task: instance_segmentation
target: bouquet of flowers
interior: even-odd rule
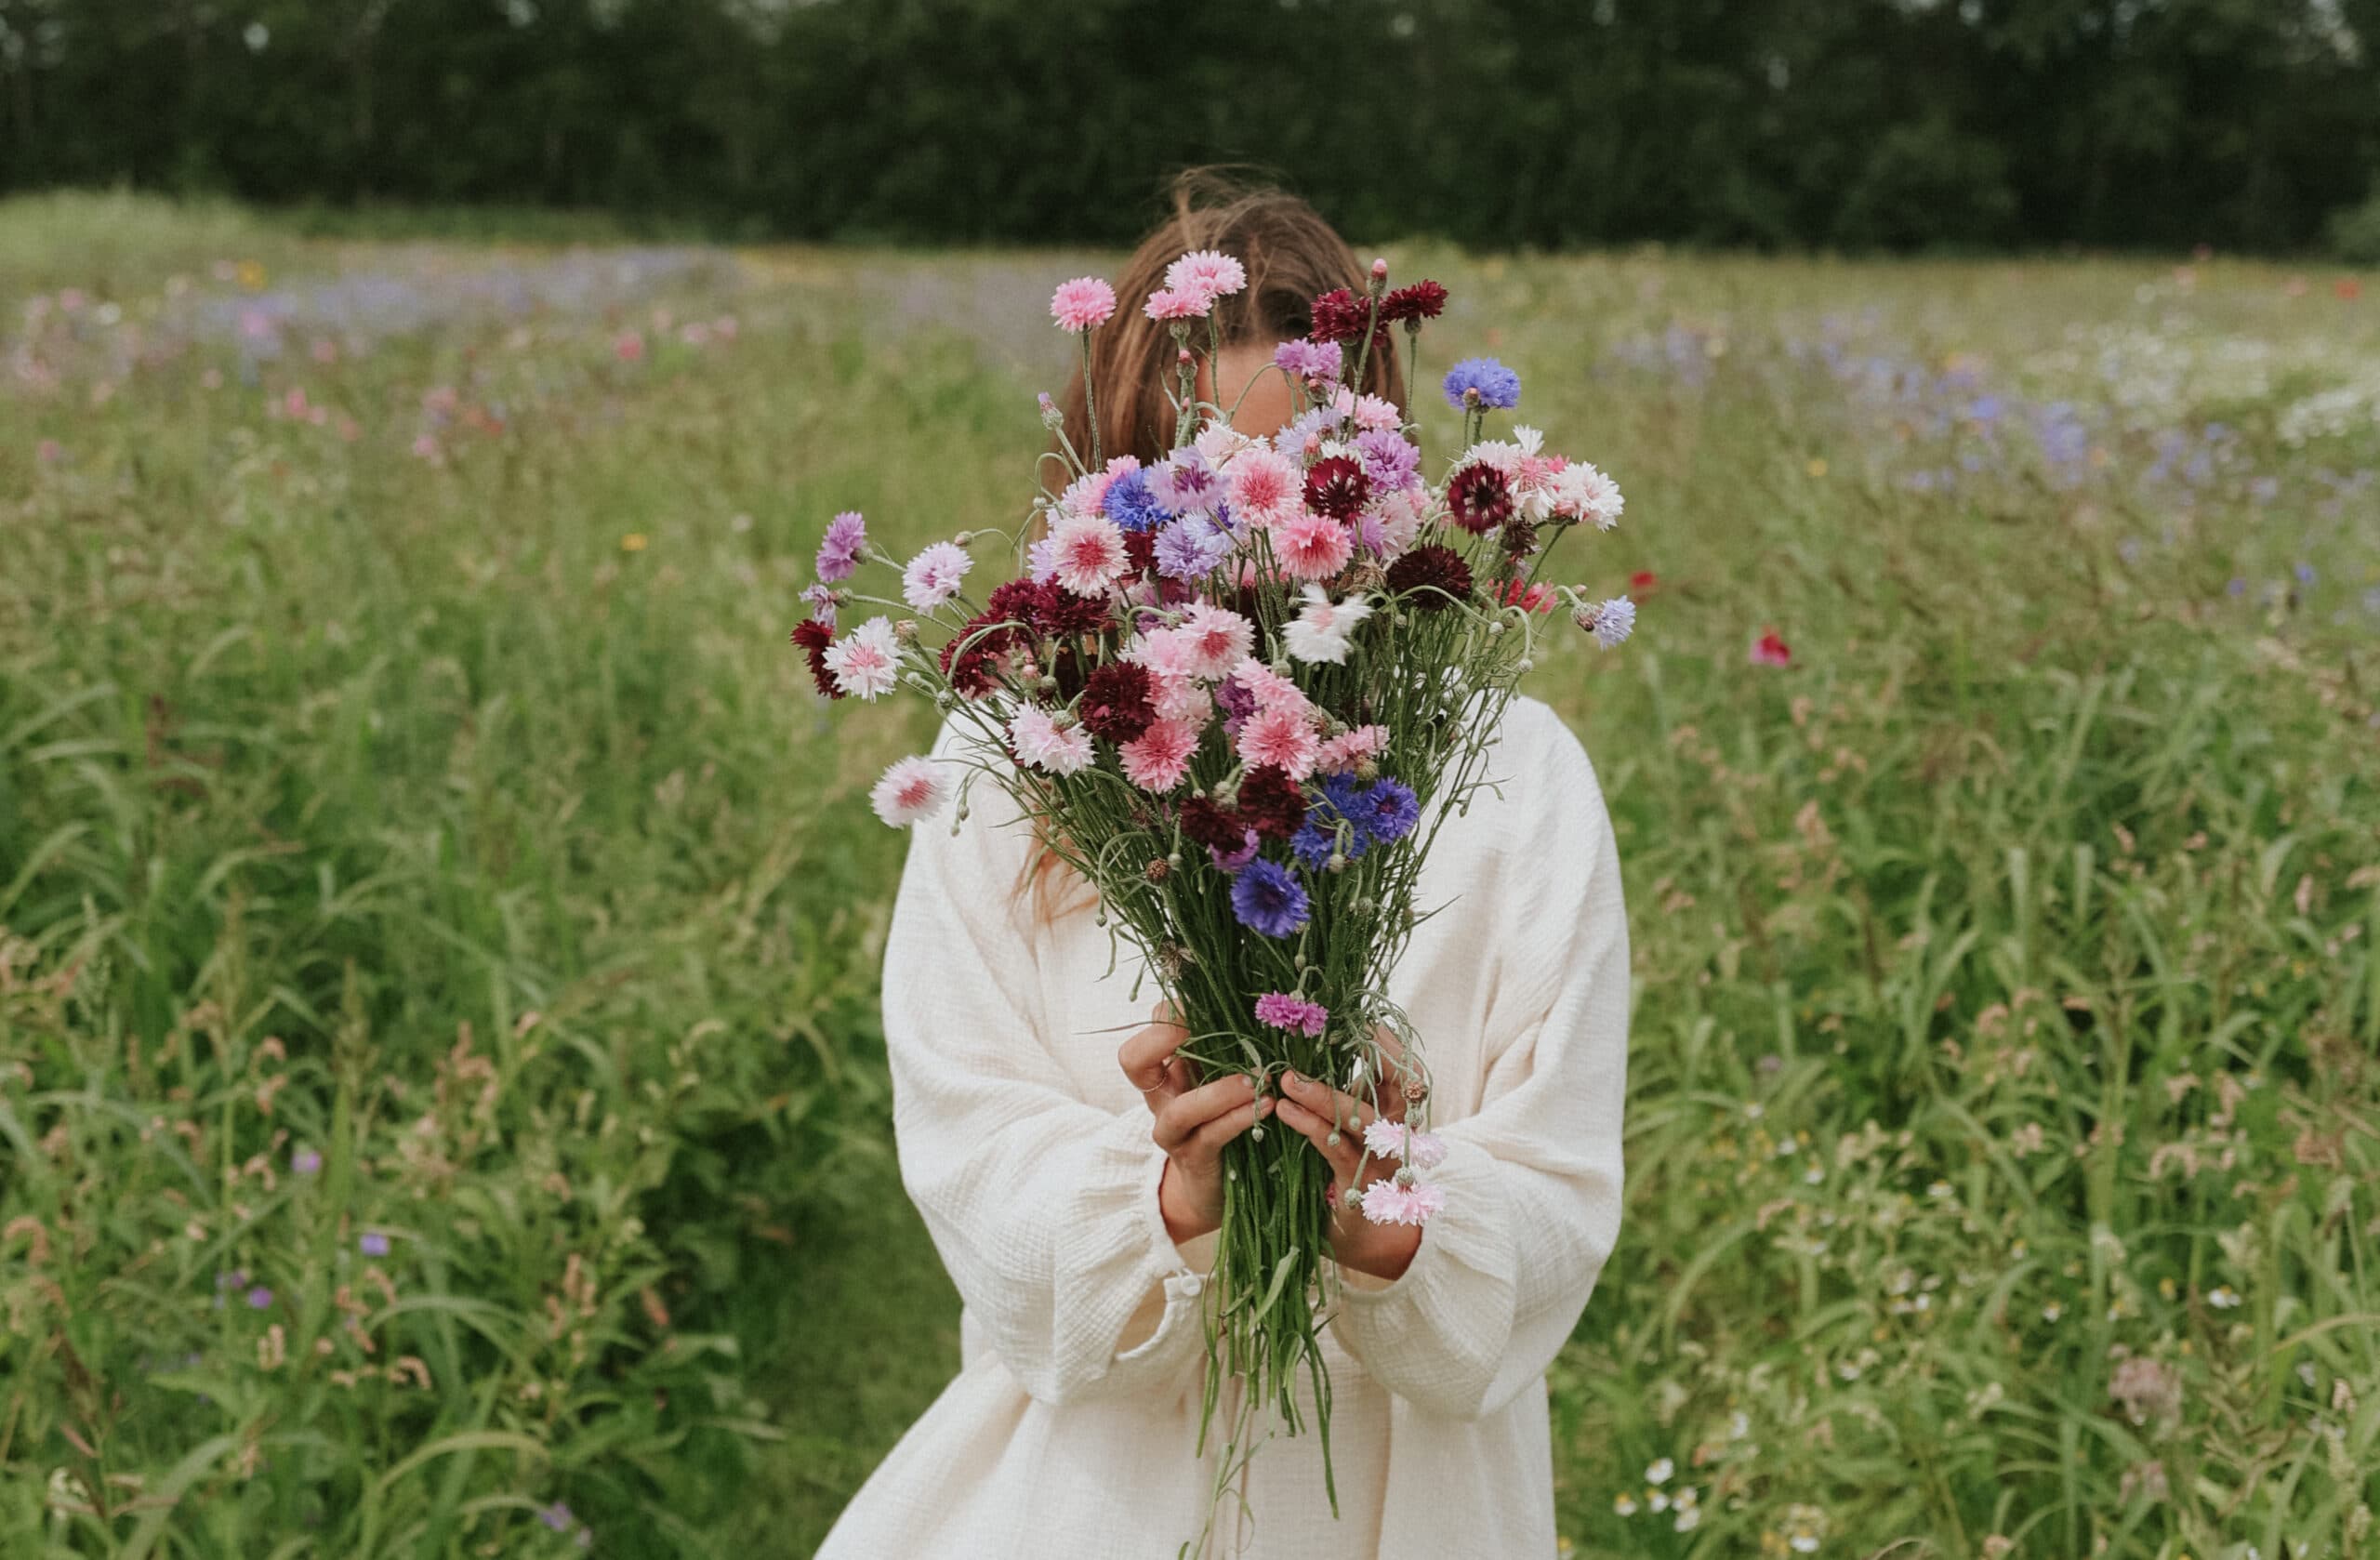
[[[1397,1086],[1412,1103],[1403,1123],[1376,1120],[1367,1136],[1368,1184],[1344,1188],[1345,1206],[1374,1221],[1420,1224],[1442,1210],[1421,1043],[1386,995],[1387,978],[1425,908],[1414,903],[1421,868],[1442,820],[1465,805],[1546,615],[1560,607],[1605,649],[1628,638],[1635,607],[1546,578],[1549,553],[1567,531],[1616,524],[1622,495],[1595,466],[1546,453],[1532,428],[1488,439],[1485,419],[1517,405],[1519,377],[1491,358],[1467,359],[1444,377],[1444,394],[1462,417],[1464,448],[1430,483],[1405,409],[1359,392],[1370,355],[1405,330],[1408,406],[1419,335],[1448,296],[1435,281],[1388,288],[1386,262],[1375,262],[1368,285],[1316,297],[1309,338],[1281,343],[1272,361],[1302,410],[1281,430],[1252,436],[1197,391],[1201,356],[1219,385],[1214,303],[1247,285],[1239,259],[1202,250],[1182,256],[1143,307],[1175,340],[1171,450],[1153,464],[1074,446],[1049,395],[1040,403],[1055,446],[1024,532],[966,531],[900,562],[875,549],[860,514],[837,515],[820,549],[810,618],[793,631],[823,695],[874,700],[905,685],[933,699],[958,732],[944,759],[903,758],[874,787],[875,811],[894,826],[933,819],[978,781],[1006,789],[1047,845],[1098,891],[1101,921],[1136,945],[1191,1038],[1179,1051],[1203,1080],[1245,1072],[1263,1091],[1288,1068],[1347,1091]],[[1310,1372],[1329,1486],[1329,1390],[1316,1336],[1337,1271],[1328,1258],[1327,1164],[1302,1139],[1259,1125],[1233,1142],[1206,1325],[1209,1362],[1200,1449],[1226,1373],[1245,1382],[1241,1415],[1272,1402],[1289,1434],[1302,1429],[1295,1378]],[[1090,338],[1118,307],[1109,284],[1085,276],[1057,288],[1051,315],[1081,340],[1086,402],[1095,406]],[[997,539],[1023,569],[979,596],[970,588],[979,551]],[[898,571],[899,599],[864,595],[850,583],[864,562]],[[839,618],[858,602],[890,609],[846,627]],[[1227,1443],[1238,1454],[1254,1420],[1240,1418]]]

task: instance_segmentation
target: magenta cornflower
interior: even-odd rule
[[[845,511],[835,516],[826,531],[816,558],[816,573],[821,582],[837,583],[851,577],[867,540],[864,517],[858,511]]]
[[[1329,1011],[1324,1005],[1305,999],[1292,994],[1271,992],[1257,998],[1253,1012],[1260,1023],[1289,1032],[1300,1033],[1311,1038],[1318,1038],[1326,1031]]]
[[[1169,288],[1151,293],[1144,306],[1144,311],[1153,321],[1167,322],[1206,317],[1211,310],[1213,298],[1197,293]]]

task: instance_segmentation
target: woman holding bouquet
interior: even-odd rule
[[[1267,1127],[1302,1138],[1329,1169],[1336,1302],[1320,1335],[1338,1515],[1325,1500],[1322,1455],[1314,1434],[1277,1435],[1221,1476],[1231,1493],[1206,1552],[1260,1556],[1543,1557],[1555,1553],[1546,1368],[1574,1328],[1615,1241],[1620,1219],[1629,957],[1619,860],[1595,773],[1579,742],[1544,704],[1514,697],[1484,755],[1488,787],[1446,819],[1420,869],[1414,902],[1426,909],[1386,984],[1427,1056],[1428,1073],[1339,1091],[1291,1072],[1261,1091],[1244,1073],[1202,1074],[1183,1053],[1187,1034],[1132,996],[1142,958],[1096,923],[1093,898],[996,787],[978,787],[961,826],[919,828],[900,887],[886,954],[883,997],[901,1171],[963,1297],[961,1373],[873,1474],[824,1544],[824,1559],[1164,1556],[1209,1521],[1220,1449],[1199,1444],[1208,1361],[1199,1300],[1213,1273],[1229,1144]],[[1365,286],[1365,269],[1308,206],[1278,192],[1217,192],[1193,181],[1117,282],[1128,298],[1153,292],[1172,256],[1218,251],[1245,260],[1248,284],[1214,317],[1219,350],[1197,367],[1198,399],[1236,408],[1235,426],[1260,434],[1289,421],[1296,408],[1282,376],[1264,373],[1279,343],[1306,337],[1316,295]],[[1169,443],[1163,390],[1178,353],[1154,320],[1103,335],[1091,377],[1109,389],[1096,410],[1100,445],[1156,462]],[[1377,1222],[1347,1205],[1373,1144],[1427,1102],[1432,1183],[1444,1196],[1426,1223]],[[1396,368],[1383,338],[1356,390],[1395,400]],[[1092,417],[1078,393],[1066,425],[1074,447],[1092,447]]]

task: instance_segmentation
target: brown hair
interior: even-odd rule
[[[1099,393],[1099,443],[1106,456],[1130,454],[1149,464],[1166,455],[1172,422],[1165,397],[1175,350],[1170,326],[1148,318],[1141,304],[1161,285],[1167,265],[1192,250],[1216,250],[1241,260],[1249,276],[1244,290],[1216,302],[1213,321],[1225,347],[1303,337],[1310,329],[1313,298],[1342,286],[1362,294],[1369,275],[1344,240],[1304,200],[1276,188],[1242,185],[1218,170],[1194,169],[1178,176],[1170,192],[1170,214],[1144,238],[1115,282],[1117,314],[1091,337],[1091,373]],[[1392,400],[1400,393],[1395,347],[1385,342],[1371,353],[1361,390]],[[1091,446],[1083,387],[1078,375],[1063,401],[1067,436],[1087,460]],[[1203,325],[1191,337],[1194,350],[1204,350]]]
[[[1131,454],[1146,464],[1161,458],[1170,444],[1170,414],[1165,394],[1175,350],[1170,327],[1148,317],[1141,306],[1173,260],[1192,250],[1216,250],[1241,260],[1248,273],[1246,288],[1214,306],[1216,332],[1223,347],[1301,338],[1311,329],[1312,299],[1340,287],[1362,294],[1369,274],[1342,237],[1305,201],[1278,188],[1244,184],[1219,169],[1192,169],[1177,177],[1169,190],[1170,213],[1143,239],[1114,283],[1118,304],[1115,318],[1092,335],[1091,371],[1098,390],[1099,445],[1106,456]],[[1037,924],[1052,924],[1061,915],[1095,905],[1095,894],[1046,842],[1039,842],[1019,878],[1018,892],[1030,892]],[[1360,390],[1402,403],[1395,346],[1383,340],[1370,354]],[[1087,459],[1092,447],[1083,384],[1078,375],[1062,402],[1066,436]],[[1194,349],[1203,350],[1204,328],[1192,337]]]

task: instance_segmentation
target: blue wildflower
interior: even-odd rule
[[[1230,554],[1235,544],[1231,536],[1206,521],[1193,517],[1171,522],[1158,532],[1154,549],[1158,574],[1168,578],[1184,581],[1200,580],[1216,570]]]
[[[1168,511],[1151,492],[1146,472],[1136,469],[1114,480],[1107,488],[1102,505],[1103,512],[1127,533],[1154,531],[1170,517]]]
[[[1521,387],[1518,374],[1493,358],[1470,358],[1458,363],[1445,377],[1444,389],[1447,401],[1459,411],[1468,408],[1467,393],[1475,390],[1479,406],[1508,410],[1517,406]]]
[[[1287,868],[1273,861],[1260,858],[1249,864],[1234,880],[1231,896],[1235,916],[1244,925],[1268,937],[1286,937],[1306,926],[1311,907],[1305,892]]]
[[[1361,828],[1374,841],[1385,844],[1403,839],[1416,827],[1419,816],[1418,798],[1410,787],[1392,778],[1382,778],[1368,788],[1359,809],[1353,814]]]

